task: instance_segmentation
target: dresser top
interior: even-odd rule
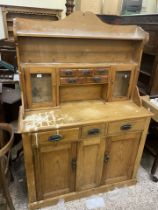
[[[46,110],[36,111],[27,112],[25,117],[20,119],[20,129],[22,133],[28,132],[45,131],[51,129],[55,129],[62,128],[70,126],[78,126],[86,124],[90,124],[94,123],[105,122],[135,118],[148,117],[152,115],[148,110],[143,107],[139,107],[131,101],[127,101],[109,102],[106,103],[101,101],[84,101],[80,102],[74,102],[61,104],[60,107],[55,108]]]
[[[21,36],[42,37],[53,37],[80,38],[104,39],[136,40],[140,40],[147,41],[148,39],[148,34],[144,30],[137,26],[119,26],[115,25],[107,24],[101,21],[97,16],[90,12],[83,13],[81,12],[74,12],[69,16],[62,20],[56,21],[38,20],[24,19],[18,18],[14,20],[14,33],[15,37]]]

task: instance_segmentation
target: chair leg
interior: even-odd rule
[[[14,208],[12,200],[10,194],[8,187],[8,185],[5,177],[4,170],[3,171],[1,160],[0,161],[0,176],[2,188],[4,195],[5,198],[7,202],[8,207],[9,205],[10,210],[15,210],[15,208]]]
[[[154,161],[151,171],[151,178],[154,182],[158,182],[158,179],[155,175],[156,170],[158,166],[158,152],[157,154]]]

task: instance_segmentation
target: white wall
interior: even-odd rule
[[[90,11],[96,14],[101,14],[103,4],[103,0],[76,0],[75,3],[75,9],[77,10],[81,10],[83,12]]]
[[[107,0],[104,0],[103,7],[103,14],[114,15],[120,15],[122,10],[122,8],[123,0],[109,0],[111,1]]]
[[[4,29],[3,21],[2,16],[2,12],[0,7],[0,39],[4,39],[5,38]]]
[[[157,7],[157,0],[143,0],[142,5],[141,14],[151,14],[156,13]]]
[[[65,2],[67,1],[63,0],[28,0],[30,1],[26,0],[0,0],[0,4],[9,5],[18,6],[35,7],[43,8],[54,9],[65,9]]]
[[[62,17],[62,19],[65,15],[66,6],[65,8],[65,6],[66,0],[0,0],[0,4],[16,6],[34,7],[40,8],[53,9],[59,9],[63,10]],[[1,9],[0,12],[0,39],[3,39],[4,37],[4,28],[2,18]]]

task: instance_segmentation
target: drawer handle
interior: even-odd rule
[[[94,76],[93,81],[97,83],[100,82],[101,82],[101,78],[99,77],[95,77]]]
[[[71,79],[66,80],[69,82],[67,83],[73,84],[77,82],[77,80],[73,78]]]
[[[99,69],[98,72],[100,74],[106,74],[107,72],[107,70],[101,69]]]
[[[83,75],[87,76],[91,74],[90,70],[83,70]]]
[[[55,134],[51,136],[48,138],[48,141],[53,142],[59,141],[63,139],[63,136],[59,134]]]
[[[96,128],[88,130],[88,135],[91,135],[89,136],[94,135],[98,135],[100,133],[100,129],[99,128]]]
[[[132,128],[132,125],[130,124],[126,124],[122,126],[119,128],[122,130],[128,130]]]
[[[65,75],[70,76],[72,75],[72,70],[66,70],[65,73]]]

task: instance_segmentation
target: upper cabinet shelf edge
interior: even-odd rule
[[[56,21],[55,22],[49,21],[32,20],[20,18],[14,19],[14,35],[16,39],[19,36],[43,37],[55,37],[78,38],[87,38],[100,39],[135,40],[142,40],[144,43],[147,42],[149,37],[147,32],[146,32],[141,28],[137,26],[120,26],[108,24],[103,23],[99,18],[92,13],[90,12],[83,13],[81,12],[75,12],[66,18],[62,20]]]

